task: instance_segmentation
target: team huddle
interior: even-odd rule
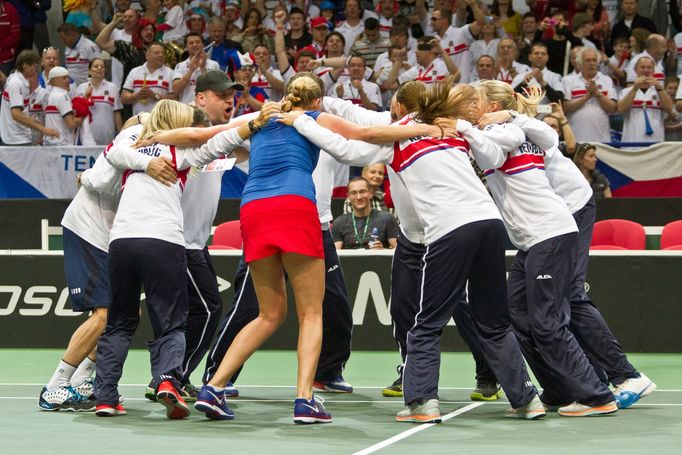
[[[234,382],[247,360],[282,324],[287,314],[286,278],[293,288],[299,325],[297,385],[293,421],[300,424],[333,422],[318,393],[354,391],[342,374],[350,353],[352,315],[339,261],[329,229],[335,164],[359,166],[384,163],[400,228],[392,266],[391,308],[394,336],[402,358],[398,379],[383,391],[386,396],[403,396],[406,407],[395,415],[398,422],[441,422],[438,394],[441,331],[452,317],[475,359],[477,384],[471,399],[498,400],[503,390],[511,404],[506,417],[536,420],[551,412],[570,417],[613,414],[654,391],[657,385],[633,367],[585,290],[589,246],[595,217],[593,190],[572,162],[559,152],[557,132],[534,116],[544,93],[532,90],[523,96],[501,81],[482,81],[477,88],[447,79],[431,85],[409,80],[398,87],[387,112],[372,111],[346,100],[326,97],[323,80],[305,71],[289,79],[282,102],[266,102],[260,111],[230,120],[232,91],[241,89],[221,71],[207,71],[198,78],[195,99],[190,105],[162,99],[149,114],[134,116],[88,171],[79,176],[80,189],[63,218],[65,271],[74,310],[92,314],[76,331],[56,371],[39,396],[41,410],[95,411],[97,417],[126,414],[118,388],[130,342],[140,320],[140,294],[143,288],[154,337],[149,343],[152,377],[145,396],[164,405],[171,420],[189,416],[189,400],[210,419],[228,420],[236,418],[227,401],[239,394]],[[250,163],[239,211],[244,255],[234,280],[235,300],[229,313],[220,321],[222,304],[206,243],[217,211],[222,175],[203,166],[222,159]],[[504,252],[508,237],[518,250],[507,277]],[[201,388],[191,385],[190,376],[207,355]],[[471,159],[484,171],[487,188],[475,172]],[[531,381],[526,362],[542,390]]]

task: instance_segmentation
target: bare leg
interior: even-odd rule
[[[297,395],[310,401],[312,397],[312,386],[319,358],[321,348],[323,328],[322,317],[322,304],[325,288],[325,277],[324,260],[294,253],[283,253],[282,261],[287,272],[295,295],[297,313],[299,321]]]
[[[75,331],[70,340],[69,344],[63,357],[63,360],[70,365],[77,366],[90,354],[96,350],[97,341],[103,332],[106,326],[108,309],[104,308],[97,308],[92,313],[90,317]],[[90,359],[95,360],[94,354]]]
[[[249,263],[249,267],[259,304],[259,315],[242,329],[231,344],[215,374],[209,383],[210,386],[220,388],[224,387],[233,375],[263,342],[267,340],[284,321],[286,317],[287,309],[286,290],[280,254],[278,254]]]

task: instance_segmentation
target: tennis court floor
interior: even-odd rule
[[[447,353],[443,355],[440,386],[441,411],[446,421],[438,426],[394,423],[395,413],[402,408],[402,399],[381,397],[381,389],[393,381],[399,356],[392,352],[353,352],[344,377],[356,387],[354,394],[324,394],[325,404],[334,417],[334,423],[328,425],[296,426],[292,422],[296,361],[295,353],[288,351],[258,351],[244,369],[237,385],[242,396],[230,402],[237,418],[230,422],[210,421],[194,409],[190,418],[180,421],[167,421],[164,408],[143,398],[144,387],[149,380],[148,353],[141,350],[130,351],[120,388],[128,414],[120,417],[98,418],[93,413],[43,412],[36,407],[39,391],[51,375],[62,352],[58,350],[0,350],[0,454],[145,454],[154,455],[187,454],[351,454],[355,453],[440,454],[444,453],[481,454],[682,454],[682,354],[636,354],[630,356],[630,361],[658,384],[658,390],[635,405],[612,416],[570,419],[553,414],[541,421],[523,421],[503,418],[507,402],[475,403],[468,400],[473,383],[473,362],[467,353]]]

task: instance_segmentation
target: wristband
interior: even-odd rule
[[[252,120],[248,122],[248,126],[250,131],[252,134],[252,135],[258,133],[256,132],[260,131],[261,127],[256,126],[254,120]]]

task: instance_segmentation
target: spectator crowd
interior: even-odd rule
[[[620,141],[640,144],[677,140],[682,130],[682,90],[678,87],[682,67],[682,22],[677,1],[655,2],[632,0],[358,0],[334,1],[138,0],[68,0],[63,3],[64,21],[58,28],[60,43],[49,43],[46,11],[55,7],[50,0],[0,0],[0,82],[2,90],[0,139],[3,145],[105,145],[111,142],[129,116],[151,111],[159,100],[172,99],[187,103],[194,99],[197,78],[208,70],[221,69],[245,89],[235,91],[232,118],[259,110],[267,100],[279,100],[289,79],[299,71],[312,71],[323,79],[327,96],[349,100],[370,110],[389,111],[392,95],[402,83],[413,80],[431,84],[454,74],[459,83],[475,85],[484,80],[507,81],[518,94],[537,88],[546,93],[537,115],[558,131],[563,151],[574,158],[588,178],[609,189],[603,178],[592,177],[584,162],[586,149],[594,157],[594,148],[579,148],[584,143]],[[368,188],[360,199],[374,199],[383,189],[365,177]],[[651,16],[656,5],[669,13],[670,26]],[[390,192],[386,190],[387,204],[363,203],[375,211],[390,208]],[[376,245],[391,246],[388,226]],[[357,200],[347,199],[346,213],[354,212]],[[340,234],[336,244],[349,247]]]

